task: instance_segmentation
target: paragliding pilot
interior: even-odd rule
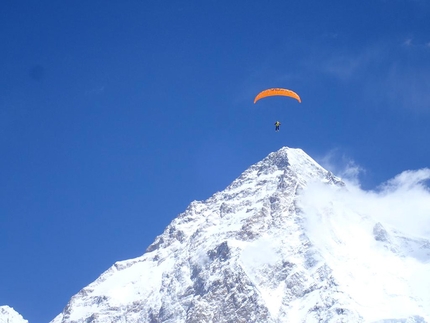
[[[281,124],[279,121],[276,121],[274,125],[275,125],[275,131],[279,131],[279,128]]]

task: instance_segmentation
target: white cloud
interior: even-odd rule
[[[361,57],[337,56],[339,57],[333,57],[326,61],[324,65],[322,65],[323,70],[327,73],[333,75],[342,80],[347,80],[354,76],[356,72],[360,67],[363,63]]]
[[[400,104],[404,107],[419,112],[430,112],[430,93],[429,89],[430,85],[430,67],[426,65],[412,67],[401,63],[392,65],[381,88],[382,92],[391,104]]]
[[[317,54],[319,55],[318,59],[313,58],[312,61],[317,62],[309,65],[312,69],[316,69],[324,73],[337,78],[342,81],[348,81],[360,78],[361,77],[366,76],[366,72],[368,72],[372,65],[381,61],[387,53],[384,46],[373,46],[371,47],[364,48],[360,51],[351,52],[350,50],[346,49],[328,53]]]
[[[418,40],[418,41],[411,37],[403,41],[402,45],[406,47],[409,47],[417,49],[422,49],[427,47],[428,48],[430,44],[429,42],[422,41]]]
[[[337,176],[354,184],[360,186],[359,179],[360,174],[365,173],[365,169],[356,164],[353,160],[344,154],[338,149],[333,149],[324,156],[320,158],[317,158],[320,165],[329,170]]]
[[[351,296],[366,322],[371,322],[389,318],[404,318],[414,315],[420,315],[430,319],[430,296],[428,292],[430,285],[430,255],[423,242],[417,238],[430,239],[430,190],[427,184],[430,179],[430,168],[411,171],[406,171],[379,186],[376,190],[362,190],[356,176],[352,182],[344,178],[346,185],[342,187],[317,182],[309,183],[297,200],[297,204],[304,216],[306,235],[333,271],[333,275],[343,290]],[[374,230],[379,222],[387,233],[387,240],[377,240]],[[414,240],[403,239],[398,236],[404,236]],[[347,162],[344,168],[348,169]]]
[[[414,171],[406,171],[402,173],[380,186],[380,189],[369,193],[373,203],[366,207],[370,213],[369,207],[372,207],[379,212],[373,211],[375,218],[392,226],[398,230],[413,235],[424,237],[430,240],[430,191],[426,183],[430,178],[430,169],[422,169]]]
[[[390,108],[399,107],[421,113],[430,113],[430,66],[427,61],[429,45],[423,42],[415,42],[411,37],[400,43],[382,43],[369,46],[357,51],[342,49],[328,53],[323,51],[317,52],[317,56],[308,57],[306,64],[310,70],[319,72],[340,81],[344,85],[348,83],[353,84],[359,100],[363,100],[363,104],[368,104]]]
[[[90,90],[88,90],[84,93],[87,95],[97,95],[103,93],[105,89],[105,86],[100,86],[96,87]]]
[[[316,210],[331,210],[336,207],[348,213],[353,213],[371,219],[374,223],[379,222],[396,230],[412,236],[430,239],[430,190],[427,184],[430,179],[430,169],[427,168],[413,171],[405,171],[381,185],[375,190],[365,191],[361,187],[358,175],[362,168],[349,159],[342,170],[340,161],[334,168],[341,170],[341,174],[346,175],[342,179],[346,184],[346,188],[329,187],[316,183],[311,184],[304,194],[304,203],[316,212]]]
[[[404,46],[411,46],[412,44],[412,40],[413,39],[410,38],[406,39],[403,43]]]

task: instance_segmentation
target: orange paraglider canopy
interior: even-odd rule
[[[266,97],[273,96],[286,96],[294,98],[300,102],[301,104],[301,99],[298,94],[290,90],[281,88],[271,88],[261,92],[255,97],[254,102],[255,103],[259,100]]]

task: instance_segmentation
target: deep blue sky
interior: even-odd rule
[[[371,189],[405,170],[430,166],[430,2],[425,0],[313,1],[103,1],[35,1],[3,0],[0,8],[0,305],[11,305],[32,323],[47,323],[62,310],[72,295],[94,280],[116,261],[140,256],[154,239],[193,200],[205,199],[226,186],[250,165],[283,146],[300,147],[317,160],[330,152],[352,159],[365,170],[362,176],[363,187]],[[253,104],[255,94],[269,87],[285,87],[300,93],[302,104],[288,98],[268,98]],[[273,124],[277,118],[282,122],[281,131],[275,134]]]

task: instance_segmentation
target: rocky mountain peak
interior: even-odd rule
[[[28,321],[24,319],[21,315],[12,308],[8,306],[0,306],[0,323],[28,323]]]
[[[350,210],[335,210],[331,207],[315,208],[314,216],[321,220],[321,232],[326,233],[322,239],[309,229],[310,217],[301,201],[311,183],[318,183],[322,190],[333,188],[344,190],[346,185],[338,178],[323,168],[301,150],[284,147],[248,168],[224,190],[203,201],[195,201],[181,214],[175,218],[147,249],[144,255],[134,259],[117,262],[97,279],[72,298],[64,310],[51,323],[148,322],[152,323],[253,322],[269,323],[288,322],[368,322],[375,318],[393,319],[380,311],[376,316],[360,305],[360,298],[350,291],[348,273],[358,279],[363,279],[354,269],[354,255],[344,254],[344,236],[348,229],[339,229],[333,221],[340,213],[346,221],[357,219],[366,223],[363,227],[365,237],[375,242],[377,250],[390,250],[390,257],[399,257],[399,246],[417,247],[426,242],[405,239],[387,230],[379,223],[366,219]],[[424,317],[408,314],[410,322],[419,322]],[[410,313],[423,314],[416,308],[410,300]],[[344,258],[345,264],[333,258],[333,254]],[[406,293],[402,300],[410,299]],[[425,257],[425,250],[418,255]]]

